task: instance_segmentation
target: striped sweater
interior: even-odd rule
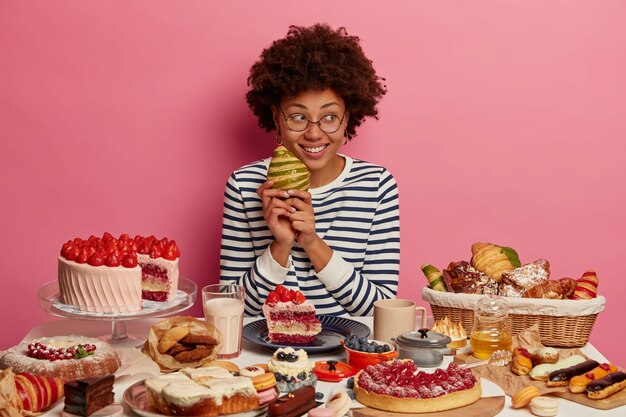
[[[245,166],[235,171],[227,181],[225,193],[220,263],[220,283],[241,284],[246,288],[246,315],[259,315],[268,293],[281,283],[291,289],[299,289],[316,307],[318,314],[335,315],[372,315],[375,300],[396,297],[398,283],[400,246],[398,189],[395,179],[385,168],[345,156],[346,162],[344,170],[332,183],[310,190],[315,216],[316,232],[334,252],[324,269],[316,273],[304,250],[295,242],[286,269],[273,259],[268,248],[274,238],[264,220],[261,201],[255,191],[266,180],[269,158]]]

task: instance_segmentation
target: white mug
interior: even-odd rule
[[[427,316],[425,307],[417,306],[414,301],[402,299],[385,299],[374,302],[374,339],[380,341],[393,344],[392,339],[406,332],[416,330],[417,317],[417,311],[421,311],[421,324],[420,328],[425,328]]]

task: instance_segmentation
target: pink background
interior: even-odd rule
[[[626,204],[625,186],[626,54],[626,3],[619,1],[516,1],[450,2],[383,1],[257,2],[231,0],[226,2],[116,1],[0,1],[0,175],[2,204],[0,250],[3,268],[0,314],[3,325],[0,349],[16,344],[33,325],[52,318],[39,309],[36,291],[43,284],[56,278],[56,257],[65,239],[104,233],[154,234],[175,239],[182,249],[181,273],[202,285],[217,281],[223,187],[229,172],[248,162],[268,156],[274,145],[272,137],[259,130],[244,101],[247,72],[263,48],[286,33],[289,24],[309,25],[321,20],[360,36],[365,50],[390,89],[380,107],[380,121],[367,121],[344,153],[387,166],[398,180],[401,198],[402,240],[400,296],[421,302],[420,290],[426,282],[418,268],[425,261],[444,268],[451,260],[469,259],[473,241],[490,241],[515,247],[525,263],[543,257],[551,261],[553,277],[579,277],[585,269],[596,268],[608,304],[596,323],[591,340],[609,359],[626,366],[626,354],[614,340],[625,311],[623,266]]]

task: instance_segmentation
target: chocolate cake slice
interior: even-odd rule
[[[102,377],[97,377],[73,381],[65,383],[64,387],[65,393],[65,404],[64,411],[73,414],[86,417],[103,408],[113,403],[114,399],[113,387],[114,379],[113,374]]]

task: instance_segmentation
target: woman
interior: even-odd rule
[[[367,116],[377,117],[376,105],[387,90],[360,48],[358,37],[349,36],[343,28],[335,30],[326,25],[318,24],[311,27],[291,27],[286,37],[274,42],[251,68],[246,99],[263,129],[276,132],[276,142],[284,146],[306,165],[312,175],[310,191],[272,189],[272,182],[267,180],[269,158],[245,166],[235,171],[228,180],[225,195],[221,256],[221,282],[242,284],[246,289],[246,315],[258,315],[269,292],[279,284],[302,292],[316,307],[318,314],[370,315],[373,310],[373,301],[396,296],[399,270],[399,211],[397,185],[393,177],[385,168],[340,154],[341,147],[355,136],[356,129]]]

